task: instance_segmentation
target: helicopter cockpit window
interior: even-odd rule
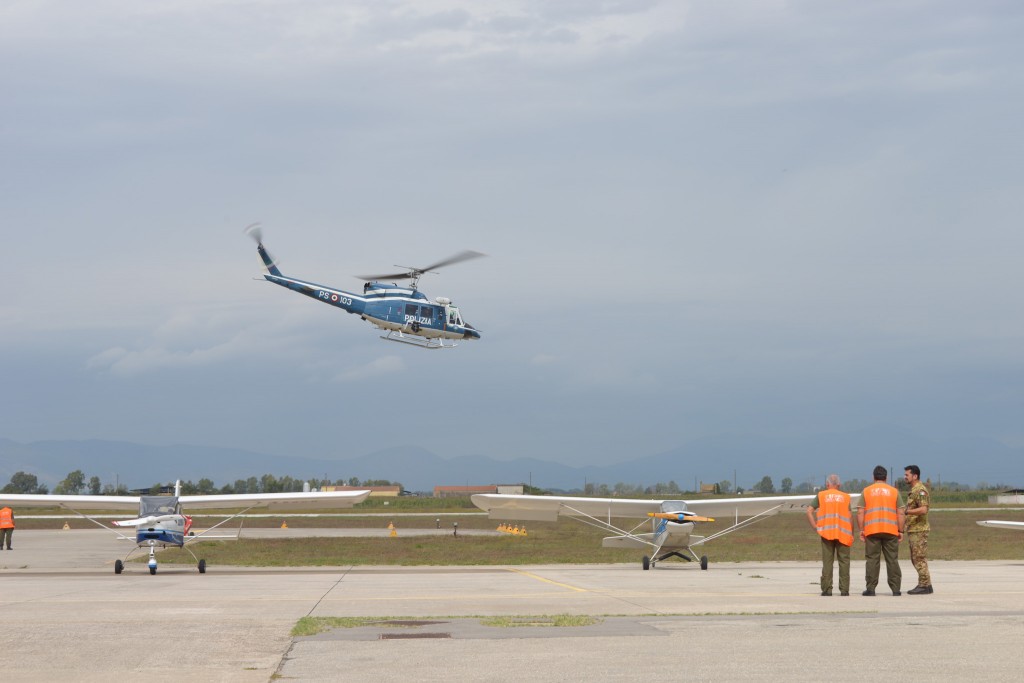
[[[460,318],[458,309],[455,307],[449,307],[448,312],[448,323],[458,325],[462,323]]]
[[[140,516],[176,514],[177,512],[178,498],[173,496],[141,496],[140,501]]]
[[[407,304],[405,308],[405,315],[416,316],[417,312],[417,306],[412,304]]]

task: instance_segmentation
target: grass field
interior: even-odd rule
[[[277,527],[285,520],[290,527],[303,526],[385,527],[392,520],[398,530],[397,538],[338,538],[262,539],[203,542],[190,546],[195,553],[215,565],[259,566],[417,565],[508,565],[561,563],[605,563],[638,562],[643,551],[602,549],[601,538],[608,534],[570,520],[554,523],[534,523],[528,526],[529,536],[476,536],[402,537],[402,529],[435,527],[434,518],[404,517],[400,514],[389,517],[263,518],[256,522],[246,519],[246,526]],[[1024,521],[1024,511],[958,510],[934,510],[930,517],[929,557],[933,560],[1024,560],[1024,533],[980,527],[975,522],[986,519]],[[790,513],[776,516],[707,544],[698,554],[707,554],[712,563],[751,561],[819,561],[821,546],[803,514]],[[442,527],[449,529],[457,520],[460,529],[494,529],[498,524],[480,515],[442,517]],[[192,564],[191,556],[183,550],[169,549],[162,553],[162,562]],[[727,527],[727,523],[701,524],[697,530],[705,536]],[[858,540],[853,549],[853,558],[863,559],[863,545]]]

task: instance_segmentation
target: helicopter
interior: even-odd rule
[[[463,320],[459,309],[448,297],[436,297],[432,303],[418,288],[419,278],[426,273],[435,273],[439,268],[484,256],[481,252],[467,250],[422,268],[395,266],[407,270],[388,274],[356,276],[364,282],[362,295],[286,276],[282,273],[264,245],[260,224],[256,223],[246,227],[244,232],[256,241],[258,253],[267,271],[263,276],[265,280],[342,309],[359,317],[387,333],[381,339],[409,344],[425,349],[448,349],[457,347],[456,340],[472,340],[482,338],[479,330]],[[397,280],[412,280],[408,287],[398,285]]]

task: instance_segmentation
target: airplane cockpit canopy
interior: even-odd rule
[[[687,504],[683,501],[677,501],[667,500],[662,502],[661,509],[662,512],[684,512],[688,511]]]
[[[140,517],[164,515],[179,514],[178,498],[174,496],[140,496]]]

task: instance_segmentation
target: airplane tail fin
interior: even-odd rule
[[[245,232],[256,241],[259,255],[269,273],[274,276],[281,277],[282,273],[278,268],[276,262],[266,249],[262,242],[262,231],[259,223],[255,223],[246,227]]]

